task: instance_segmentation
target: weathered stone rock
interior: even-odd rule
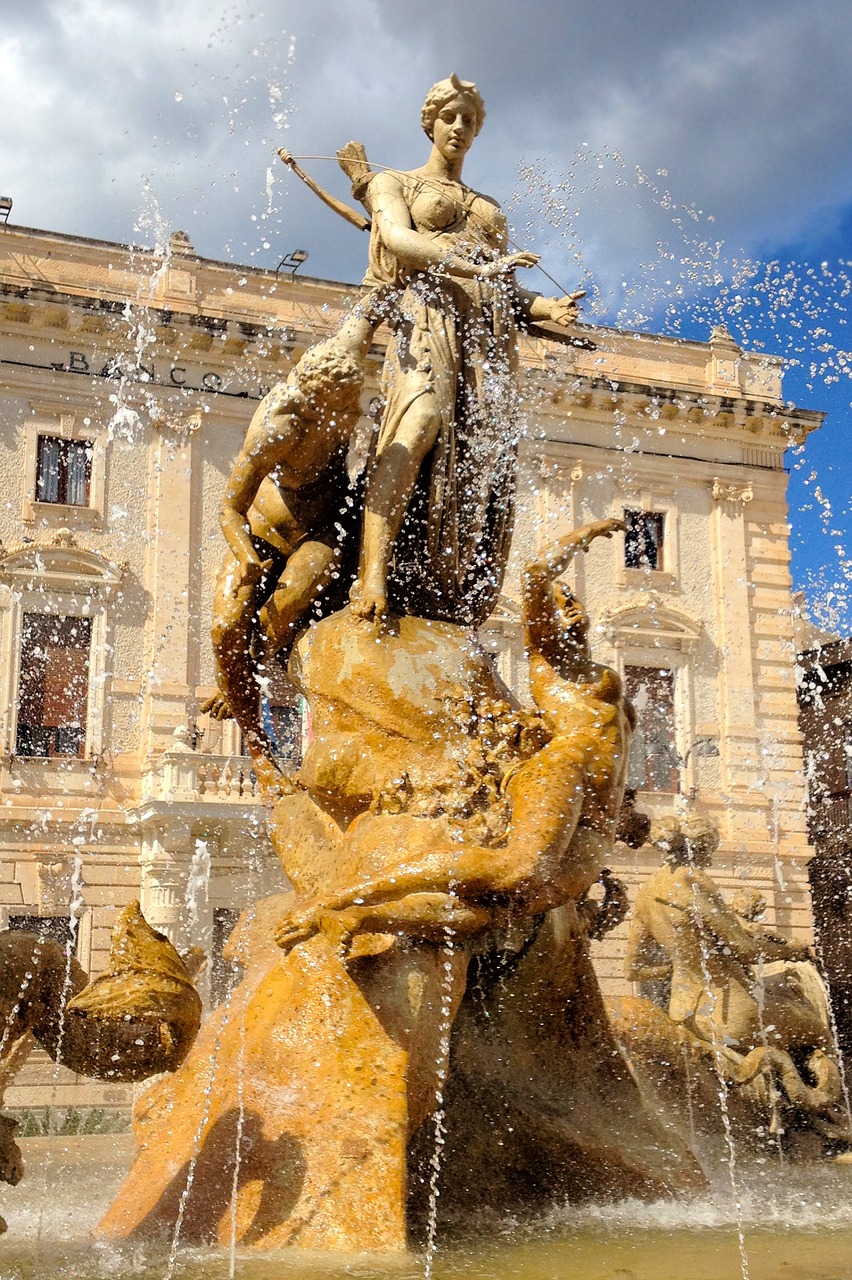
[[[311,704],[313,733],[299,776],[304,786],[322,796],[330,811],[348,818],[365,809],[433,816],[444,812],[463,817],[499,804],[499,784],[507,769],[542,741],[530,733],[537,719],[524,710],[498,677],[492,659],[469,631],[455,625],[411,617],[389,618],[381,628],[362,622],[347,608],[308,631],[297,644],[290,666],[291,675]]]
[[[406,1054],[385,1031],[323,936],[282,957],[279,952],[242,984],[210,1018],[193,1052],[175,1077],[155,1085],[139,1103],[134,1123],[140,1151],[126,1182],[99,1229],[101,1237],[123,1239],[173,1233],[180,1213],[182,1241],[227,1243],[233,1234],[238,1243],[265,1249],[287,1244],[338,1250],[402,1249],[405,1245]]]
[[[530,1217],[567,1202],[635,1196],[654,1198],[700,1191],[706,1182],[686,1144],[668,1132],[648,1110],[611,1029],[591,963],[585,929],[572,903],[548,915],[519,953],[488,952],[472,962],[468,990],[455,1023],[449,1077],[444,1092],[446,1103],[438,1208],[441,1222],[457,1230],[480,1220],[508,1215]],[[424,1170],[434,1138],[427,1125],[418,1142],[419,1173],[411,1187],[413,1218],[423,1224],[426,1198]]]

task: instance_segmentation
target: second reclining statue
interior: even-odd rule
[[[661,868],[642,885],[633,907],[626,976],[648,989],[665,1011],[643,999],[621,1001],[615,1011],[618,1032],[639,1075],[665,1098],[665,1105],[676,1113],[691,1096],[693,1124],[712,1127],[720,1123],[717,1099],[720,1075],[728,1084],[730,1104],[743,1112],[742,1132],[812,1129],[831,1141],[849,1142],[852,1136],[842,1098],[842,1083],[823,986],[815,970],[810,947],[774,935],[754,921],[755,903],[743,893],[729,906],[708,870],[719,839],[715,828],[694,819],[689,822],[667,821],[658,824],[654,840],[666,858]],[[689,1071],[688,1060],[692,1060],[692,1082],[682,1074]]]

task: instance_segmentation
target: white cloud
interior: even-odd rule
[[[148,183],[167,222],[187,230],[201,253],[271,263],[296,245],[310,249],[310,272],[355,279],[363,266],[365,244],[292,181],[274,154],[283,143],[298,153],[329,155],[351,136],[362,138],[372,158],[387,164],[420,164],[426,149],[418,124],[420,100],[429,83],[453,70],[479,80],[489,117],[469,161],[468,180],[507,201],[525,191],[516,166],[523,156],[535,161],[539,197],[543,175],[577,180],[566,204],[580,209],[573,239],[546,226],[526,197],[517,203],[518,234],[547,248],[555,274],[576,278],[575,252],[608,292],[636,265],[656,257],[658,240],[680,252],[682,233],[647,184],[635,184],[635,165],[673,192],[673,203],[703,209],[705,221],[684,228],[752,250],[829,226],[852,201],[852,86],[843,64],[852,40],[852,11],[844,0],[757,0],[746,7],[729,0],[699,7],[670,0],[638,6],[623,0],[536,0],[521,8],[512,0],[434,0],[428,8],[411,0],[365,0],[357,6],[330,0],[278,0],[267,5],[121,0],[45,0],[29,5],[12,0],[0,42],[0,111],[6,124],[1,185],[15,199],[14,220],[95,237],[132,240]],[[316,161],[317,176],[345,196],[346,183],[333,164]],[[604,153],[602,171],[576,156]],[[274,178],[271,208],[266,190],[269,168]]]

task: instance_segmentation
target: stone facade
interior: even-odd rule
[[[36,916],[76,922],[77,956],[91,972],[103,967],[115,910],[137,895],[152,925],[216,952],[237,908],[284,883],[265,836],[265,815],[233,725],[207,722],[198,709],[214,688],[209,616],[222,545],[217,513],[227,477],[256,401],[310,344],[334,328],[357,288],[199,259],[185,237],[175,236],[165,254],[10,226],[0,231],[0,631],[0,926]],[[632,536],[599,545],[575,569],[574,587],[589,607],[596,653],[623,671],[638,695],[644,751],[635,761],[640,807],[660,817],[690,802],[719,822],[722,838],[716,876],[726,888],[753,883],[767,895],[774,925],[802,937],[810,930],[802,752],[797,724],[784,453],[822,420],[784,404],[780,362],[742,352],[724,330],[706,344],[597,328],[593,348],[525,336],[521,351],[525,429],[513,556],[503,596],[484,633],[508,682],[522,692],[525,678],[517,599],[518,570],[529,552],[581,522],[628,513]],[[128,1091],[79,1081],[37,1061],[6,1103],[124,1105]],[[46,711],[20,711],[42,696],[69,714],[77,678],[86,680],[75,738],[59,738]],[[605,990],[622,990],[623,928],[597,946]],[[657,858],[620,847],[614,867],[633,888]],[[384,338],[380,330],[368,361],[364,426],[378,388]],[[66,643],[44,619],[65,619],[79,651],[56,654]]]

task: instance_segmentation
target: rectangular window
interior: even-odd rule
[[[21,931],[35,934],[40,937],[52,939],[64,946],[73,948],[76,944],[77,921],[69,916],[43,916],[20,914],[9,916],[8,927],[10,931]]]
[[[78,506],[88,506],[90,498],[92,451],[91,442],[41,435],[38,438],[36,474],[36,500],[40,502]]]
[[[91,619],[26,613],[23,618],[16,751],[17,755],[33,757],[82,756],[84,752],[88,697],[91,627]]]
[[[625,567],[642,569],[663,570],[664,513],[624,509],[624,519],[626,527],[624,544],[625,548]]]
[[[629,758],[627,786],[638,789],[673,793],[678,791],[680,758],[676,745],[674,692],[674,672],[670,669],[651,667],[627,666],[624,673],[625,693],[634,706],[637,718]]]

